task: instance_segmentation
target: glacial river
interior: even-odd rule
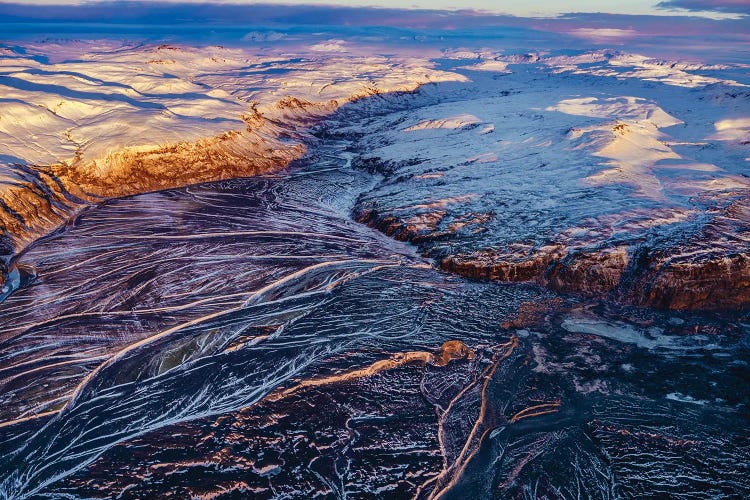
[[[73,223],[33,245],[18,260],[38,275],[0,305],[0,498],[184,497],[221,498],[403,497],[407,496],[611,498],[642,494],[750,496],[749,319],[738,314],[710,315],[653,311],[561,296],[532,285],[472,281],[440,271],[413,248],[352,219],[356,199],[383,181],[379,176],[352,168],[347,143],[329,141],[282,174],[207,184],[109,201],[84,212]]]

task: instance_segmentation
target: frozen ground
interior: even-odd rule
[[[620,48],[534,51],[473,47],[465,40],[380,46],[316,36],[308,43],[283,43],[265,30],[253,34],[269,48],[139,44],[108,41],[7,43],[0,54],[0,208],[6,269],[0,314],[0,498],[205,498],[416,497],[495,498],[746,497],[750,456],[748,369],[750,244],[750,75],[741,60],[664,60]]]
[[[504,61],[502,65],[466,64],[467,52],[442,61],[441,67],[464,75],[471,81],[423,87],[418,94],[393,100],[391,108],[355,121],[345,113],[342,126],[330,125],[327,134],[356,137],[358,151],[366,152],[355,164],[385,176],[380,186],[363,196],[356,210],[357,218],[401,239],[415,241],[445,268],[471,276],[517,281],[534,280],[554,288],[595,295],[613,293],[619,300],[676,308],[746,306],[750,297],[748,286],[748,144],[744,119],[750,106],[750,95],[744,83],[722,78],[718,68],[696,77],[679,65],[605,51],[571,56],[479,56]],[[726,258],[723,271],[710,267]]]

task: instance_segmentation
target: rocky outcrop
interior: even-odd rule
[[[445,215],[445,211],[439,211],[431,212],[415,215],[405,219],[392,215],[380,216],[376,210],[364,210],[359,212],[355,216],[355,220],[376,229],[393,238],[400,241],[408,241],[412,243],[419,243],[440,238],[443,234],[439,233],[437,229],[438,225]]]
[[[540,281],[544,284],[553,289],[566,292],[580,293],[586,296],[603,296],[615,290],[620,284],[628,266],[629,258],[626,246],[607,248],[596,251],[581,252],[556,261],[549,269],[545,269],[540,276]]]
[[[63,183],[86,194],[89,199],[121,197],[150,191],[166,189],[203,182],[256,175],[284,168],[291,162],[304,154],[305,148],[300,142],[285,144],[279,142],[278,132],[266,130],[262,127],[255,130],[231,131],[192,142],[181,142],[143,151],[128,149],[112,154],[105,159],[106,168],[99,168],[99,162],[71,166],[59,165],[51,167]]]
[[[714,255],[685,261],[675,261],[680,254],[676,251],[695,252],[695,248],[674,248],[662,253],[639,254],[637,247],[622,246],[570,254],[563,247],[547,247],[525,260],[509,260],[500,252],[483,251],[446,257],[440,263],[441,268],[472,278],[505,281],[533,281],[555,290],[593,298],[609,297],[621,302],[650,307],[680,310],[697,310],[744,309],[750,307],[750,259],[747,250],[717,251]]]
[[[542,249],[524,258],[514,251],[507,252],[488,250],[483,250],[471,253],[462,253],[445,257],[439,264],[442,269],[476,279],[487,279],[501,281],[532,281],[538,279],[552,262],[561,255],[561,247],[551,246]]]
[[[750,256],[746,253],[738,253],[734,255],[720,255],[711,260],[700,262],[683,262],[673,263],[656,261],[629,286],[624,287],[623,295],[628,301],[641,305],[681,310],[690,309],[744,309],[750,307]]]
[[[674,309],[750,309],[750,190],[727,192],[719,202],[707,210],[709,216],[699,231],[686,238],[640,254],[621,285],[620,297],[624,300],[635,304]]]
[[[592,298],[609,297],[620,302],[650,307],[680,310],[700,310],[745,309],[750,307],[750,258],[747,251],[718,252],[712,256],[680,262],[674,259],[679,256],[671,253],[641,255],[633,262],[634,256],[638,256],[637,248],[623,246],[570,254],[563,247],[553,246],[541,250],[524,260],[510,260],[503,253],[487,250],[444,257],[440,263],[441,268],[470,278],[503,281],[533,281],[554,290]],[[680,248],[687,252],[689,248]]]

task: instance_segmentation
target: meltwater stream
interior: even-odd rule
[[[0,498],[174,498],[429,497],[630,497],[644,493],[687,496],[697,493],[750,495],[748,317],[675,314],[576,301],[529,285],[473,282],[438,271],[412,248],[351,219],[356,198],[382,180],[351,168],[344,144],[331,143],[284,174],[201,185],[111,201],[86,212],[66,229],[35,244],[19,260],[37,271],[37,278],[0,304]]]

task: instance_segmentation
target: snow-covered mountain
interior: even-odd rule
[[[422,58],[369,56],[336,52],[329,47],[312,46],[308,54],[256,54],[238,49],[160,45],[121,44],[102,42],[49,43],[1,49],[0,56],[0,130],[2,186],[0,190],[0,220],[5,263],[29,243],[67,221],[81,209],[100,200],[209,181],[254,175],[283,168],[304,153],[304,129],[348,102],[377,93],[413,90],[425,82],[463,79],[460,75],[434,69],[434,64]]]
[[[374,114],[369,108],[358,121],[346,115],[329,132],[356,135],[361,166],[383,174],[384,182],[364,197],[357,208],[357,218],[401,239],[415,242],[447,270],[473,277],[507,281],[536,281],[552,288],[592,296],[610,295],[624,302],[679,309],[745,307],[750,303],[748,251],[750,247],[747,112],[750,107],[750,89],[743,83],[721,77],[726,67],[694,66],[605,51],[562,56],[474,54],[482,62],[467,64],[470,53],[451,53],[450,67],[470,82],[427,87],[393,109]]]

